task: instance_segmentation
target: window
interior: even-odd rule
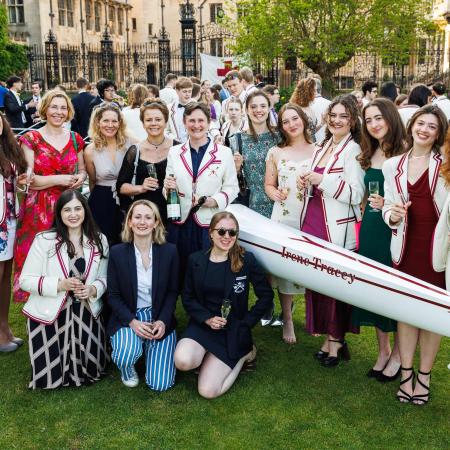
[[[116,19],[115,14],[115,8],[111,6],[109,8],[109,18],[108,16],[110,31],[111,34],[115,34],[115,23]]]
[[[86,30],[92,30],[92,1],[90,0],[86,0],[85,3],[85,10],[86,22],[85,20],[86,26]]]
[[[65,26],[74,27],[73,16],[73,0],[58,0],[58,22],[60,26]]]
[[[218,19],[222,18],[223,16],[223,7],[221,3],[214,3],[210,4],[210,22],[213,23],[217,23]]]
[[[153,24],[149,23],[148,26],[148,36],[152,36],[153,34]]]
[[[137,20],[136,18],[132,18],[132,31],[137,31]]]
[[[101,7],[100,2],[96,1],[94,5],[94,14],[95,30],[96,32],[100,32],[101,12]]]
[[[223,39],[221,38],[214,38],[210,40],[210,54],[213,56],[222,57],[223,55]]]
[[[118,9],[118,34],[122,36],[124,28],[123,29],[124,21],[124,13],[123,9]]]
[[[25,23],[24,16],[24,11],[23,0],[8,0],[8,9],[9,23],[12,24],[23,24]]]

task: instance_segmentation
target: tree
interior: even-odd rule
[[[246,0],[242,0],[237,4],[236,19],[226,19],[225,24],[237,36],[234,50],[238,53],[248,53],[254,59],[270,61],[279,56],[286,58],[296,55],[308,67],[329,81],[335,71],[346,64],[359,51],[374,51],[385,57],[394,58],[394,55],[407,55],[414,46],[420,33],[429,33],[433,31],[432,23],[425,18],[431,4],[430,0]]]
[[[4,80],[13,74],[20,74],[27,68],[28,64],[26,53],[26,47],[10,41],[8,34],[8,21],[6,8],[4,4],[0,4],[0,79]]]

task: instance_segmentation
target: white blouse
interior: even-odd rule
[[[145,268],[143,264],[141,254],[137,247],[134,245],[135,251],[136,262],[137,272],[137,309],[143,308],[152,307],[152,299],[151,295],[152,291],[152,247],[150,247],[149,254],[150,264],[147,270]]]

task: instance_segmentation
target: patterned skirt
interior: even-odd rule
[[[28,319],[27,324],[29,339],[29,348],[32,371],[32,379],[28,388],[52,389],[63,386],[75,386],[88,385],[99,380],[104,373],[106,365],[109,359],[105,347],[106,339],[105,330],[101,319],[95,319],[83,302],[73,302],[69,297],[57,320],[53,324],[45,325]]]

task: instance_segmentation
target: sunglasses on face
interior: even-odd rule
[[[228,233],[229,237],[236,237],[237,233],[237,230],[233,229],[215,228],[217,229],[213,229],[219,234],[219,236],[223,237],[224,236]]]

